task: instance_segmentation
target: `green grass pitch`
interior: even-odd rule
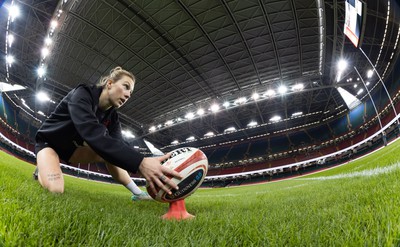
[[[61,195],[52,194],[42,189],[38,183],[32,179],[33,166],[0,151],[0,246],[400,246],[400,140],[362,159],[319,173],[283,181],[247,186],[217,189],[200,189],[193,195],[185,200],[187,211],[197,217],[192,221],[165,221],[159,218],[168,210],[168,205],[156,202],[131,202],[129,192],[120,185],[102,183],[65,176],[65,193]]]

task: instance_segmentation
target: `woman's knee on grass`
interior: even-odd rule
[[[40,184],[45,188],[51,192],[58,193],[64,193],[64,181],[62,172],[60,167],[60,163],[58,155],[52,148],[47,147],[43,149],[38,152],[37,157],[38,176]]]

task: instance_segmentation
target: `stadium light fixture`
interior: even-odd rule
[[[41,102],[45,102],[50,101],[50,99],[46,92],[40,91],[36,94],[36,98]]]
[[[197,114],[200,116],[204,115],[205,113],[204,109],[200,108],[199,110],[198,108]]]
[[[296,112],[292,114],[292,117],[295,117],[303,115],[303,112],[299,111],[301,112]]]
[[[9,48],[10,46],[11,48],[13,41],[14,43],[15,37],[14,39],[14,35],[10,34],[8,34],[7,39]]]
[[[188,137],[186,140],[189,141],[194,141],[195,139],[195,137],[193,136]]]
[[[223,104],[224,107],[227,108],[231,105],[230,104],[228,101],[225,101]]]
[[[186,114],[185,117],[185,118],[191,120],[189,119],[193,119],[195,115],[193,114],[195,113],[190,112]]]
[[[373,70],[371,69],[367,71],[367,78],[371,78],[373,75]]]
[[[258,100],[260,96],[258,93],[253,93],[252,96],[253,101],[254,100]]]
[[[121,132],[123,135],[124,136],[128,138],[135,138],[135,134],[134,136],[130,130],[122,130]]]
[[[9,16],[11,17],[11,22],[13,22],[15,18],[19,17],[20,15],[20,8],[18,6],[14,5],[13,5],[8,8],[9,12]]]
[[[52,39],[50,37],[46,37],[45,41],[45,45],[48,46],[52,44]]]
[[[210,137],[215,135],[214,132],[210,131],[208,132],[203,136],[206,137]]]
[[[44,67],[40,66],[42,67],[39,67],[39,69],[37,71],[39,77],[43,77],[45,74],[46,73]]]
[[[169,120],[167,121],[166,121],[165,125],[168,126],[169,126],[173,124],[173,120]]]
[[[278,92],[283,95],[284,94],[286,93],[288,89],[287,88],[285,85],[280,85],[278,89]]]
[[[234,102],[235,105],[239,105],[244,103],[248,100],[244,97],[239,97],[241,98],[236,99]]]
[[[11,55],[7,55],[6,58],[6,63],[10,65],[13,64],[15,60],[13,56]]]
[[[156,127],[155,126],[151,126],[149,129],[150,132],[154,132],[156,129]]]
[[[50,52],[48,48],[46,47],[44,47],[41,51],[42,57],[43,59],[47,57],[48,56]]]
[[[230,127],[226,129],[225,128],[224,133],[231,132],[235,131],[237,129],[234,127]]]
[[[171,142],[172,145],[176,145],[180,143],[179,142],[178,140],[175,140]]]
[[[219,105],[218,104],[215,104],[211,105],[210,109],[212,112],[216,112],[219,111]]]
[[[275,96],[276,92],[272,89],[267,90],[264,94],[264,96],[268,97],[272,97]]]
[[[250,124],[249,122],[247,126],[249,127],[253,127],[258,125],[259,124],[255,121],[251,121]]]
[[[274,116],[271,118],[270,119],[271,122],[276,122],[281,120],[281,117],[277,115],[275,116]]]
[[[337,81],[338,83],[341,79],[342,74],[345,70],[346,69],[348,64],[346,60],[342,59],[340,59],[337,64],[337,71],[338,69],[337,77]]]
[[[296,84],[292,87],[293,92],[294,91],[302,91],[304,88],[304,84],[300,83]]]
[[[360,91],[357,92],[357,95],[359,95],[363,93],[363,89],[362,88],[358,90]]]
[[[52,20],[50,24],[50,28],[53,30],[58,26],[58,22],[56,20]]]
[[[348,64],[346,60],[342,59],[338,61],[337,66],[338,72],[342,72],[346,69]]]

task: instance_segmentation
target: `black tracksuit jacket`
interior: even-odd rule
[[[66,153],[69,158],[77,146],[82,146],[84,141],[99,155],[105,160],[128,171],[136,173],[144,156],[125,143],[122,137],[121,126],[117,112],[113,107],[104,112],[98,109],[99,99],[102,89],[101,87],[84,85],[82,83],[66,95],[47,119],[43,123],[36,135],[36,140],[42,140],[49,143],[51,147],[58,151]]]

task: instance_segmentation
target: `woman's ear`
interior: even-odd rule
[[[110,89],[112,85],[113,81],[110,79],[108,79],[106,83],[107,89]]]

